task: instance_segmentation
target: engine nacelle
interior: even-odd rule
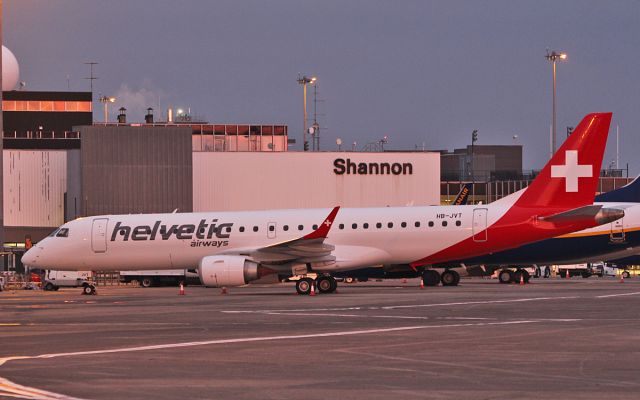
[[[239,256],[208,256],[201,259],[198,270],[199,276],[202,284],[207,287],[239,286],[244,285],[251,281],[259,279],[261,275],[259,269],[259,264],[247,259],[247,257]]]

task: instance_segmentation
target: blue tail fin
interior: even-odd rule
[[[640,175],[633,180],[633,181],[622,187],[618,189],[609,192],[603,193],[595,197],[595,202],[640,202]]]

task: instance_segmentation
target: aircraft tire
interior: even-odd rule
[[[153,279],[151,278],[143,278],[140,282],[140,286],[147,288],[153,286]]]
[[[332,293],[337,287],[337,283],[335,279],[330,276],[323,276],[316,279],[316,286],[319,292],[324,294],[325,293]]]
[[[435,270],[428,269],[423,272],[422,277],[423,282],[424,286],[437,286],[440,282],[441,278],[439,272]]]
[[[504,284],[508,284],[512,282],[514,278],[512,270],[504,269],[498,274],[498,279],[500,283]]]
[[[443,286],[457,286],[460,278],[458,273],[455,271],[448,269],[442,273],[441,277],[441,281]]]
[[[303,295],[309,295],[311,291],[312,281],[312,279],[308,278],[302,278],[296,282],[296,290],[298,294]]]

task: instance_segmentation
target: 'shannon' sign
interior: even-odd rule
[[[338,158],[333,161],[334,173],[338,175],[350,174],[359,175],[411,175],[413,172],[413,167],[412,163],[388,163],[384,162],[380,163],[376,162],[368,162],[370,163],[361,162],[357,163],[348,158],[346,159]]]

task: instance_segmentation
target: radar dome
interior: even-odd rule
[[[19,77],[19,66],[16,58],[10,50],[4,46],[2,46],[2,91],[9,91],[14,89],[18,83]]]

